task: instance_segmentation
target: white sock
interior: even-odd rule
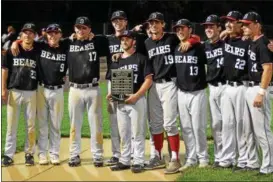
[[[177,160],[177,153],[174,151],[172,151],[172,155],[171,160],[174,161],[172,160]]]

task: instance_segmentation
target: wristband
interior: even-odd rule
[[[260,88],[258,92],[260,95],[264,96],[266,92],[266,89]]]

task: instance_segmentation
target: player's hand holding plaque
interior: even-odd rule
[[[124,102],[128,97],[128,95],[133,94],[133,74],[133,70],[131,69],[112,69],[111,72],[111,91],[112,99],[113,101]]]

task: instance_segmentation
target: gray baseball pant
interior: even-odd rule
[[[20,110],[22,105],[25,105],[24,115],[25,121],[25,130],[26,134],[25,143],[25,149],[24,147],[25,152],[33,155],[35,152],[35,143],[36,139],[35,132],[36,108],[36,91],[26,91],[15,89],[14,89],[9,90],[9,91],[7,107],[7,130],[6,137],[5,150],[4,155],[9,156],[7,157],[13,158],[14,155],[16,150],[17,132],[19,118],[20,114]]]
[[[69,96],[68,100],[70,121],[70,158],[74,157],[80,154],[81,150],[81,133],[83,118],[84,110],[86,109],[88,115],[88,119],[90,130],[91,138],[90,143],[91,141],[91,151],[93,155],[93,158],[103,158],[103,146],[102,123],[101,99],[101,92],[99,87],[91,87],[82,89],[71,87],[70,88]]]
[[[134,164],[144,165],[145,157],[145,140],[146,132],[147,108],[146,104],[147,102],[145,97],[141,97],[136,103],[132,105],[119,103],[117,109],[117,113],[119,133],[121,138],[121,156],[119,161],[125,165],[130,165],[131,163],[131,146],[132,144],[134,146],[133,163]],[[131,139],[133,136],[134,140]]]
[[[47,147],[48,149],[50,158],[51,157],[55,156],[59,157],[60,146],[61,136],[61,131],[60,131],[62,119],[63,119],[64,103],[63,88],[55,89],[57,90],[52,90],[39,86],[37,94],[37,116],[39,127],[39,136],[38,141],[39,155],[47,156]],[[49,142],[49,147],[48,145]]]
[[[199,160],[199,163],[207,163],[209,162],[207,150],[206,128],[207,116],[207,99],[205,89],[197,91],[189,92],[185,92],[178,89],[178,107],[180,116],[180,120],[182,131],[182,135],[185,143],[186,151],[186,163],[191,164],[196,164]]]
[[[234,86],[226,85],[226,88],[224,92],[223,100],[222,104],[224,112],[223,111],[222,140],[222,158],[219,164],[224,167],[236,164],[236,155],[238,151],[237,166],[242,168],[246,166],[247,161],[246,144],[246,138],[243,132],[243,121],[245,101],[246,86],[242,85],[238,86]]]
[[[262,164],[260,168],[260,172],[265,173],[273,173],[273,135],[270,127],[271,117],[271,104],[270,97],[268,89],[263,99],[263,107],[259,108],[253,106],[254,100],[258,93],[260,86],[255,86],[247,88],[245,100],[246,98],[245,117],[245,129],[247,140],[247,153],[248,155],[247,166],[253,168],[259,168],[259,161],[257,153],[257,146],[260,146],[262,151]]]

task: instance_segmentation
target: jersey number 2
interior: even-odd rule
[[[236,60],[235,68],[242,70],[244,70],[244,66],[246,65],[246,61],[245,60],[237,59]]]

